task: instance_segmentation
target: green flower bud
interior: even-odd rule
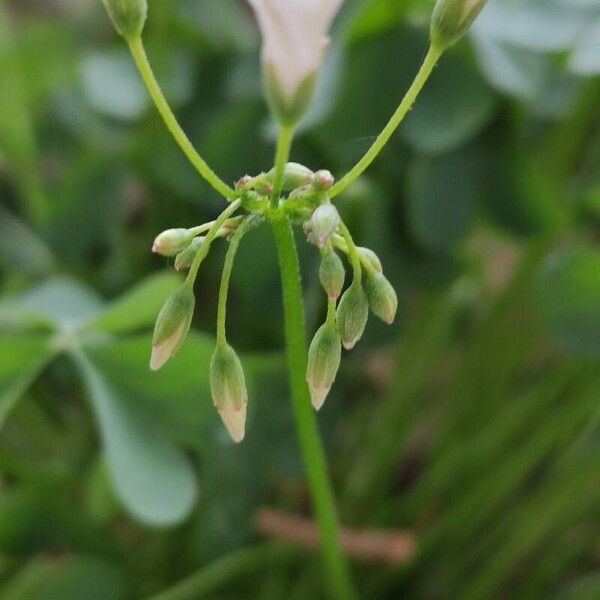
[[[245,433],[246,410],[247,400],[247,390],[242,365],[233,348],[227,344],[219,344],[215,350],[210,364],[210,377],[213,402],[229,434],[234,442],[238,443],[243,440]]]
[[[311,183],[312,187],[319,191],[325,191],[330,189],[333,185],[335,181],[333,176],[330,171],[326,170],[318,170],[314,175]]]
[[[189,230],[182,228],[176,228],[163,231],[155,239],[152,248],[152,252],[167,257],[173,257],[187,248],[193,238],[193,234],[189,233]]]
[[[298,122],[302,116],[306,113],[312,99],[316,82],[316,73],[310,73],[300,82],[292,96],[290,96],[283,90],[276,72],[269,63],[263,66],[263,86],[268,105],[273,115],[280,124],[291,126]]]
[[[445,50],[453,45],[461,39],[485,5],[487,0],[438,0],[434,8],[431,21],[430,33],[432,45],[441,51]]]
[[[313,213],[310,220],[308,241],[321,249],[329,240],[332,234],[335,232],[341,221],[339,214],[334,205],[329,202],[325,202],[317,207]]]
[[[307,371],[306,377],[310,392],[312,405],[317,411],[321,408],[335,380],[340,363],[341,355],[341,344],[340,335],[334,322],[322,325],[313,338],[309,349]]]
[[[189,269],[205,237],[201,236],[193,239],[183,251],[176,255],[174,268],[178,271]]]
[[[342,296],[337,309],[337,319],[344,348],[349,349],[353,348],[362,336],[367,323],[369,306],[367,298],[361,284],[355,280]]]
[[[188,333],[194,312],[195,300],[192,290],[187,285],[182,285],[167,299],[158,316],[155,326],[152,344],[152,352],[149,367],[153,370],[159,370],[176,352]]]
[[[337,300],[341,293],[344,284],[345,276],[345,270],[342,261],[334,251],[330,250],[322,255],[319,271],[319,276],[321,284],[328,296],[332,300]]]
[[[357,250],[363,259],[364,258],[378,273],[382,273],[383,270],[381,262],[379,258],[375,252],[368,248],[364,247],[357,247]]]
[[[138,37],[142,33],[147,15],[147,0],[103,0],[104,4],[111,19],[118,33],[128,40]]]
[[[383,274],[367,270],[365,274],[366,277],[365,286],[366,295],[371,309],[373,313],[386,323],[390,325],[394,321],[398,305],[398,300],[395,290]]]
[[[310,169],[298,163],[293,162],[289,162],[285,165],[282,186],[282,191],[290,191],[308,184],[312,181],[314,174]],[[276,169],[272,168],[266,175],[267,180],[271,183],[273,183],[275,178]]]

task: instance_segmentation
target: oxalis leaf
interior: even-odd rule
[[[19,399],[50,359],[52,354],[47,337],[42,335],[23,336],[9,335],[1,335],[0,340],[0,346],[2,350],[2,355],[0,359],[0,429]]]
[[[178,524],[189,514],[197,495],[195,477],[191,466],[184,454],[162,435],[148,426],[118,398],[111,386],[85,354],[76,351],[73,356],[89,391],[91,401],[99,422],[110,477],[118,497],[133,516],[150,525],[159,526],[168,526]]]

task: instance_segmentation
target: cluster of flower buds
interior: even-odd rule
[[[397,296],[392,286],[383,274],[380,260],[372,250],[355,246],[337,210],[329,200],[325,200],[314,209],[303,227],[308,241],[319,248],[321,255],[319,278],[328,300],[328,313],[326,321],[318,330],[310,345],[306,377],[310,390],[312,403],[316,410],[321,408],[334,382],[340,364],[341,346],[348,350],[352,349],[363,335],[368,318],[369,309],[385,323],[390,324],[394,321],[398,303]],[[353,280],[342,295],[345,280],[345,269],[336,249],[345,253],[353,267]]]
[[[152,252],[168,258],[174,258],[174,265],[176,270],[181,271],[189,269],[194,259],[206,238],[199,234],[206,231],[212,224],[212,222],[189,229],[181,228],[174,228],[166,230],[160,233],[155,239],[152,246]],[[228,238],[235,232],[241,221],[241,217],[237,217],[226,220],[216,233],[215,237],[221,237]]]
[[[234,351],[227,343],[222,342],[217,345],[211,364],[211,386],[213,401],[232,439],[236,442],[240,442],[244,436],[247,396],[246,387],[241,363]],[[152,247],[153,252],[166,257],[174,257],[176,270],[190,269],[198,257],[205,256],[210,248],[210,241],[218,236],[232,239],[232,247],[235,232],[244,228],[243,222],[251,218],[242,216],[223,219],[189,229],[177,228],[164,231],[156,237]],[[195,303],[193,288],[195,273],[190,277],[167,299],[158,316],[155,326],[150,363],[151,370],[158,370],[176,353],[188,333],[193,316]],[[206,236],[199,235],[206,232]]]
[[[295,162],[288,162],[284,167],[281,185],[281,191],[289,194],[286,200],[286,206],[289,214],[293,208],[315,207],[327,197],[326,192],[333,186],[334,178],[329,170],[321,170],[314,172],[305,166]],[[255,176],[246,175],[238,180],[235,185],[236,191],[243,195],[247,208],[253,208],[248,202],[253,200],[260,206],[260,199],[272,195],[276,173],[275,168],[269,171],[261,173]]]
[[[340,363],[342,346],[352,349],[364,333],[370,310],[388,325],[394,321],[398,303],[395,291],[383,274],[380,260],[373,251],[355,245],[336,208],[332,203],[334,178],[328,170],[313,171],[298,163],[290,162],[283,167],[240,179],[232,190],[214,174],[198,155],[198,162],[192,160],[204,177],[231,202],[215,222],[188,229],[177,228],[164,231],[154,241],[152,252],[174,259],[176,270],[190,270],[186,280],[168,299],[157,317],[152,345],[150,369],[158,370],[176,353],[189,330],[194,310],[193,283],[200,264],[216,236],[230,239],[220,290],[217,345],[211,364],[210,375],[213,401],[232,439],[237,442],[243,440],[246,417],[247,391],[240,359],[226,341],[224,324],[227,291],[233,261],[242,236],[259,218],[283,215],[295,222],[303,223],[307,240],[320,250],[319,280],[328,297],[327,321],[320,327],[310,345],[306,375],[314,408],[321,408],[336,377]],[[328,32],[344,0],[249,0],[261,28],[263,81],[268,103],[283,132],[291,132],[308,107],[328,40]],[[127,41],[143,78],[155,98],[161,94],[147,61],[140,37],[147,17],[147,0],[102,0],[115,27]],[[438,0],[430,23],[431,49],[435,58],[459,40],[485,5],[486,0]],[[173,132],[173,117],[162,98],[157,106],[180,145],[182,132]],[[353,279],[344,292],[345,268],[336,250],[346,254],[352,267]],[[239,207],[247,211],[245,216],[231,217]],[[374,158],[365,155],[368,164]],[[275,192],[285,197],[272,197]]]

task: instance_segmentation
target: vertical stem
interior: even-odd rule
[[[284,311],[288,366],[293,409],[299,441],[319,527],[321,545],[331,597],[337,600],[347,600],[355,597],[347,565],[341,550],[339,535],[339,525],[335,507],[333,494],[328,476],[325,458],[319,435],[315,416],[311,406],[308,389],[305,379],[307,360],[307,351],[303,304],[299,266],[297,252],[290,221],[286,216],[280,214],[273,219],[272,224],[278,255],[281,274]]]
[[[273,185],[273,190],[271,198],[271,205],[273,209],[277,207],[282,188],[285,166],[288,161],[293,137],[293,126],[289,125],[280,125],[275,158],[275,175]]]

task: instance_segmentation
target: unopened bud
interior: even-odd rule
[[[173,257],[187,248],[193,238],[193,234],[190,233],[189,230],[183,228],[167,229],[159,234],[155,239],[152,248],[152,252],[167,257]]]
[[[334,185],[335,180],[331,172],[327,170],[320,170],[314,173],[311,184],[314,188],[319,191],[325,191],[330,189]]]
[[[317,207],[313,213],[310,222],[310,233],[308,237],[309,242],[320,248],[322,248],[334,233],[341,222],[339,214],[334,205],[329,202],[325,202]]]
[[[188,333],[194,312],[195,299],[192,291],[187,285],[182,285],[167,299],[160,312],[156,321],[152,343],[152,352],[150,362],[150,369],[159,370],[176,352]]]
[[[247,400],[247,390],[242,365],[233,348],[227,344],[219,344],[215,350],[210,364],[210,377],[213,402],[231,438],[237,443],[243,440],[245,433],[246,410]]]
[[[174,266],[177,271],[185,270],[190,268],[195,257],[201,245],[205,238],[201,236],[193,239],[183,251],[176,255]]]
[[[365,289],[369,305],[374,314],[386,323],[391,325],[395,318],[398,305],[398,300],[395,290],[387,279],[383,274],[366,270],[366,274]]]
[[[353,348],[362,336],[368,319],[368,311],[369,307],[367,298],[361,284],[355,280],[342,296],[337,309],[337,319],[344,348],[349,349]]]
[[[486,4],[487,0],[438,0],[433,11],[430,30],[431,41],[433,46],[442,52],[460,40]]]
[[[319,271],[319,276],[321,284],[327,294],[329,299],[336,300],[340,295],[344,284],[345,276],[345,270],[342,261],[335,251],[331,250],[322,255]]]
[[[298,163],[293,162],[289,162],[284,166],[284,171],[282,185],[282,191],[290,191],[310,183],[314,175],[312,171],[306,167]],[[275,178],[276,169],[274,168],[265,175],[269,182],[273,183]]]
[[[147,15],[147,0],[103,0],[104,4],[111,19],[116,29],[120,35],[129,40],[136,38],[142,33]]]
[[[316,333],[309,347],[307,371],[306,377],[310,392],[312,405],[317,411],[321,408],[335,380],[340,363],[341,355],[341,344],[340,335],[335,322],[322,325]]]
[[[361,256],[363,258],[370,264],[372,268],[376,270],[380,274],[383,270],[383,268],[380,260],[376,253],[370,249],[365,247],[357,247],[357,250]]]
[[[242,189],[246,187],[252,182],[253,178],[249,175],[246,174],[236,181],[234,185],[236,189]]]

